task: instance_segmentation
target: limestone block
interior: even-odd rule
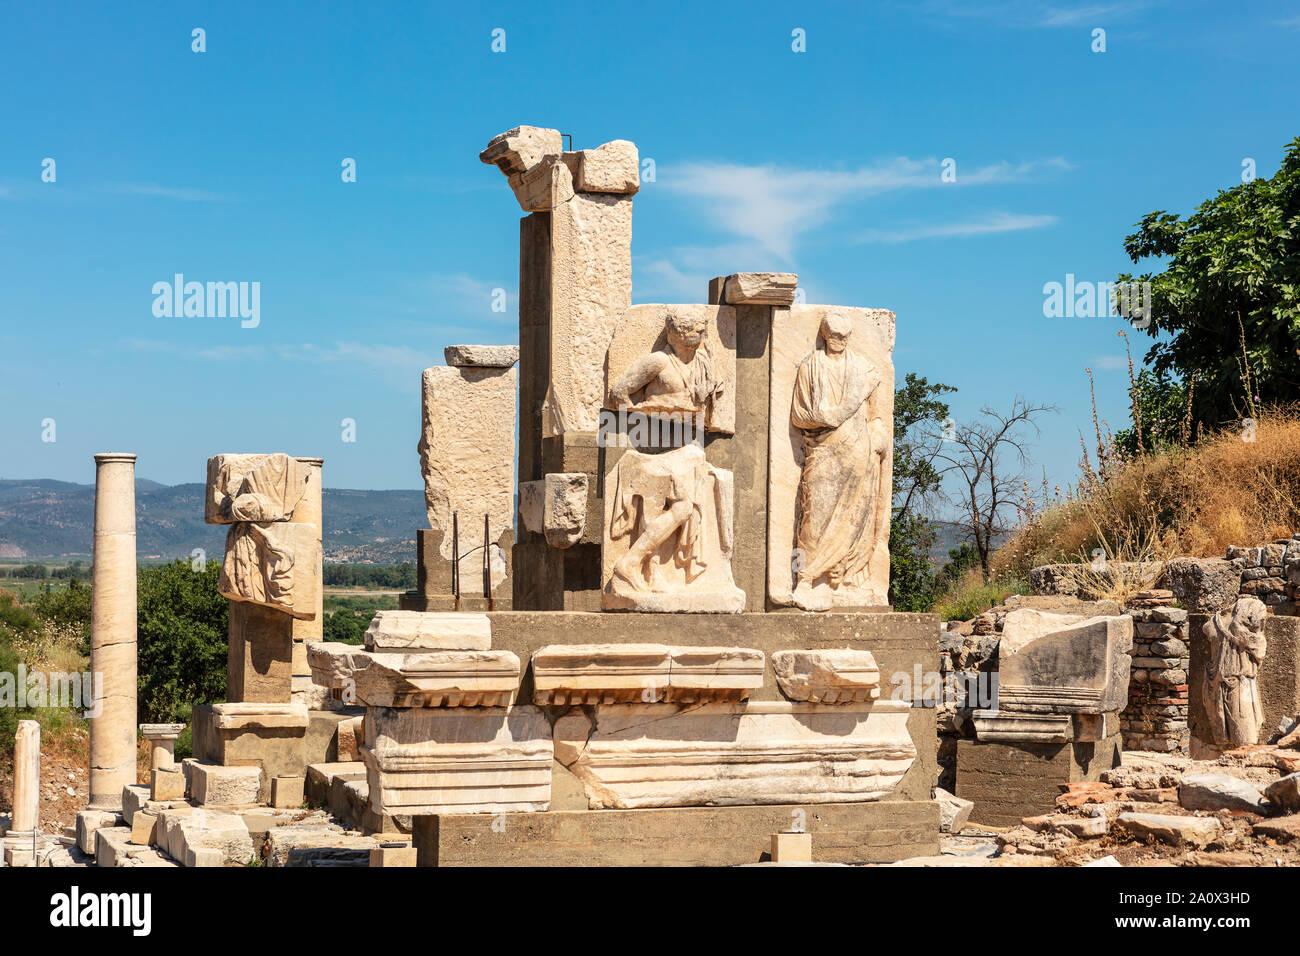
[[[337,699],[342,699],[344,690],[349,692],[355,686],[355,673],[370,664],[370,653],[363,648],[340,642],[322,642],[306,641],[304,647],[314,683],[330,690]]]
[[[614,327],[604,371],[604,407],[615,413],[627,408],[625,429],[631,433],[631,446],[672,447],[700,431],[735,433],[736,397],[736,311],[730,306],[695,304],[676,305],[638,304],[624,311]],[[702,343],[683,370],[669,340],[670,316],[676,322],[702,329]],[[689,375],[691,385],[704,397],[679,395],[675,389]],[[609,445],[615,442],[609,428],[605,428]],[[647,438],[637,441],[638,424]],[[606,415],[606,424],[622,424]],[[640,382],[632,389],[617,387]]]
[[[523,173],[548,159],[558,158],[563,150],[562,138],[558,130],[527,126],[520,126],[493,137],[479,156],[482,163],[495,165],[508,177]]]
[[[626,140],[614,140],[597,148],[578,151],[577,160],[576,187],[579,192],[634,194],[639,190],[639,155],[635,144]]]
[[[356,717],[340,722],[337,726],[336,732],[337,750],[337,757],[340,762],[355,762],[360,761],[360,746],[364,738],[363,723],[364,717]]]
[[[238,731],[252,729],[301,729],[307,727],[310,719],[305,705],[298,703],[226,702],[212,706],[212,727],[220,731]]]
[[[247,864],[253,857],[253,845],[246,826],[241,818],[233,813],[210,810],[202,807],[188,807],[160,812],[156,837],[160,847],[176,861],[187,860],[187,853],[202,850],[219,851],[223,862]]]
[[[452,345],[444,347],[444,355],[447,366],[470,367],[509,368],[517,363],[519,356],[519,345]]]
[[[1225,809],[1267,815],[1268,807],[1260,790],[1246,781],[1226,774],[1214,773],[1187,774],[1180,780],[1178,788],[1178,802],[1184,809],[1195,810],[1216,811]]]
[[[1069,714],[1018,712],[987,709],[978,709],[973,712],[973,721],[977,738],[982,741],[993,741],[1011,743],[1063,743],[1074,739],[1074,724]]]
[[[488,547],[513,525],[517,368],[435,366],[424,370],[422,378],[422,429],[418,447],[425,488],[426,510],[431,529],[442,531],[441,556],[451,562],[453,541],[453,515],[457,515],[462,589],[467,593],[481,593],[483,554],[484,536],[484,517],[488,518]],[[498,586],[504,575],[503,556],[492,587]]]
[[[205,867],[221,867],[225,862],[223,850],[213,847],[187,847],[183,864],[186,868]]]
[[[762,687],[765,663],[765,656],[761,650],[733,647],[703,647],[682,646],[670,648],[671,655],[670,674],[665,700],[669,703],[686,704],[745,700],[752,691]]]
[[[723,301],[730,305],[749,304],[769,305],[789,307],[794,304],[797,281],[797,274],[783,273],[759,272],[761,273],[740,273],[727,276],[724,284]]]
[[[570,547],[581,539],[586,527],[588,487],[588,475],[584,473],[548,473],[543,479],[519,483],[519,504],[520,518],[527,530],[544,535],[551,546],[561,550]]]
[[[1007,613],[999,653],[998,710],[1056,714],[1092,714],[1115,713],[1127,706],[1133,636],[1133,619],[1127,615],[1099,616],[1083,620],[1027,609],[1018,609]]]
[[[956,834],[961,831],[968,821],[974,806],[974,802],[956,796],[941,788],[935,787],[935,799],[939,803],[940,813],[940,831]]]
[[[880,671],[871,652],[851,649],[821,649],[817,650],[783,650],[772,654],[773,669],[782,693],[791,700],[830,704],[863,702],[879,697]]]
[[[551,217],[551,249],[549,389],[543,407],[543,436],[554,436],[569,432],[597,432],[605,394],[604,368],[606,356],[617,322],[631,305],[631,260],[632,196],[603,193],[577,193],[567,200],[553,203]],[[557,200],[572,188],[567,168],[557,163],[555,174]]]
[[[260,786],[261,768],[254,766],[225,766],[196,762],[192,766],[191,783],[193,802],[200,805],[235,806],[257,803]],[[171,853],[176,859],[182,858],[181,854]]]
[[[151,771],[151,800],[162,801],[183,799],[185,794],[185,780],[182,770],[177,767],[170,767]]]
[[[587,645],[547,645],[536,651],[532,660],[535,702],[541,705],[608,704],[673,702],[691,703],[741,700],[763,685],[764,655],[760,650],[729,647],[672,646],[653,644],[591,644]]]
[[[605,610],[630,610],[642,612],[740,613],[745,607],[745,594],[735,584],[731,569],[733,488],[732,472],[708,464],[702,446],[690,444],[657,454],[645,454],[629,448],[605,478],[605,518],[602,530],[602,605]]]
[[[422,650],[488,650],[491,646],[491,624],[487,615],[462,612],[388,611],[376,613],[365,635],[366,650],[377,652],[400,652]]]
[[[547,810],[550,801],[553,748],[550,726],[545,714],[536,707],[523,705],[510,708],[370,708],[366,714],[366,743],[362,755],[366,766],[371,808],[377,813],[421,815],[449,813],[494,813]]]
[[[588,714],[574,711],[555,722],[555,758],[582,781],[590,809],[713,805],[792,804],[877,800],[893,792],[918,754],[907,730],[908,702],[878,700],[868,705],[823,706],[811,703],[765,702],[710,704],[682,708],[671,704],[601,705]]]
[[[518,690],[521,672],[519,658],[510,651],[450,651],[444,650],[402,654],[375,653],[371,655],[371,665],[357,674],[356,692],[359,702],[374,707],[508,707]]]
[[[100,810],[88,809],[79,812],[76,817],[75,826],[76,844],[83,853],[93,855],[95,851],[95,840],[94,835],[97,830],[103,828],[120,826],[122,822],[121,814],[114,810]]]
[[[1187,845],[1198,848],[1205,847],[1219,837],[1222,831],[1222,824],[1217,818],[1124,812],[1117,817],[1116,824],[1123,827],[1140,839],[1149,837],[1159,842],[1176,845]]]
[[[141,810],[134,815],[130,825],[130,842],[142,846],[149,846],[155,843],[156,828],[158,820],[158,812],[150,810]]]
[[[370,867],[416,867],[417,849],[412,845],[403,845],[397,846],[382,846],[376,847],[370,851]]]
[[[311,469],[307,463],[286,454],[227,454],[215,455],[208,459],[205,501],[205,522],[215,524],[228,524],[242,522],[285,522],[290,520],[309,489]]]
[[[374,839],[347,833],[340,827],[331,824],[321,825],[298,825],[277,827],[268,831],[266,843],[267,852],[266,861],[268,867],[283,867],[287,865],[290,854],[294,851],[315,848],[335,847],[339,848],[374,847]]]
[[[770,857],[772,863],[812,862],[812,843],[811,834],[804,832],[783,832],[772,835]]]
[[[893,382],[894,313],[885,310],[809,305],[797,305],[773,312],[770,377],[768,499],[768,596],[773,603],[813,610],[852,607],[879,607],[888,604],[889,559],[888,542],[892,497]],[[828,352],[827,329],[837,348],[843,341],[843,352]],[[848,397],[831,410],[832,395]]]
[[[148,846],[140,846],[131,842],[132,830],[126,827],[107,827],[98,829],[95,833],[95,862],[97,867],[113,868],[125,865],[128,858],[135,854],[148,850]]]
[[[139,811],[152,799],[151,785],[144,785],[133,784],[123,788],[122,795],[122,809],[121,814],[125,824],[130,827],[133,823],[134,814]]]
[[[1300,811],[1300,773],[1291,773],[1271,783],[1263,793],[1270,804],[1282,812],[1292,814]]]
[[[602,703],[661,702],[666,695],[671,669],[671,650],[665,644],[599,644],[547,645],[535,652],[532,659],[534,702],[540,705],[591,704]]]
[[[572,176],[565,163],[559,160],[548,160],[523,173],[508,177],[509,183],[522,210],[529,213],[549,211],[571,199],[574,194]]]
[[[1168,587],[1181,605],[1190,612],[1213,614],[1232,604],[1238,596],[1244,562],[1219,559],[1185,558],[1174,558],[1166,564],[1165,571]]]
[[[271,807],[283,809],[291,809],[301,807],[304,801],[305,776],[299,775],[293,776],[275,776],[271,782]]]

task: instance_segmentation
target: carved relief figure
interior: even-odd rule
[[[846,347],[853,328],[846,318],[832,313],[822,321],[819,338],[822,345],[799,363],[791,408],[791,422],[803,437],[804,460],[799,490],[795,561],[796,581],[795,602],[811,610],[830,607],[830,597],[818,590],[865,587],[876,540],[877,493],[881,455],[888,451],[877,446],[868,416],[870,397],[880,382],[873,367]]]
[[[702,447],[694,440],[658,452],[630,448],[606,478],[605,567],[605,607],[650,611],[665,610],[740,611],[745,597],[731,579],[731,474],[707,463]],[[670,312],[665,323],[667,346],[634,361],[610,389],[611,405],[657,418],[686,419],[693,427],[676,433],[701,437],[707,415],[722,386],[704,342],[708,321]],[[652,427],[651,434],[672,434]]]
[[[1210,643],[1204,682],[1205,709],[1215,745],[1228,749],[1257,743],[1263,719],[1263,712],[1257,681],[1259,667],[1265,657],[1267,648],[1264,627],[1267,611],[1265,605],[1256,598],[1240,598],[1230,611],[1220,611],[1204,624],[1204,633]]]

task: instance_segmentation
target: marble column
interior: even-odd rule
[[[306,489],[291,518],[289,523],[314,525],[316,530],[317,550],[317,574],[323,576],[323,549],[322,545],[323,509],[322,470],[323,458],[309,458],[299,457],[297,461],[311,467],[310,476]],[[316,617],[310,620],[295,619],[293,623],[293,637],[296,642],[323,640],[323,588],[317,586]]]
[[[33,720],[19,720],[15,741],[13,800],[10,835],[15,837],[21,834],[29,836],[38,828],[40,773],[40,727],[38,722]]]
[[[99,712],[90,722],[90,809],[120,810],[123,787],[136,783],[137,621],[137,573],[135,503],[135,454],[97,454],[94,536],[91,671],[98,698],[94,703]]]

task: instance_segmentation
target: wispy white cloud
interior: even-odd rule
[[[1103,355],[1091,359],[1088,366],[1095,370],[1111,371],[1120,370],[1127,368],[1129,360],[1125,355]]]
[[[1055,215],[1037,215],[997,212],[977,220],[906,227],[891,230],[879,229],[867,230],[854,237],[857,242],[899,243],[927,239],[965,238],[1042,228],[1058,221]]]
[[[277,344],[217,345],[193,347],[172,340],[128,339],[125,345],[136,350],[182,355],[207,361],[239,363],[269,360],[310,364],[348,363],[352,367],[363,367],[386,378],[395,373],[408,374],[432,365],[428,353],[410,346],[337,341],[331,345],[301,344]]]
[[[120,184],[112,188],[112,191],[127,195],[148,196],[192,202],[203,202],[224,201],[227,197],[206,190],[184,187],[173,187],[150,182],[137,182]]]
[[[800,236],[824,224],[836,210],[849,203],[883,193],[907,189],[954,188],[1026,181],[1042,173],[1069,169],[1072,165],[1062,157],[1016,163],[1004,162],[965,168],[959,161],[954,182],[944,182],[942,160],[899,157],[883,163],[854,170],[823,170],[696,161],[660,170],[659,184],[665,191],[690,198],[711,221],[750,242],[767,255],[789,263]]]
[[[970,2],[966,0],[927,0],[921,8],[923,12],[933,17],[968,21],[981,20],[1000,26],[1026,29],[1043,28],[1064,28],[1086,26],[1106,26],[1103,21],[1112,22],[1131,19],[1153,5],[1149,0],[1131,0],[1121,3],[1049,4],[1036,0],[1002,0],[998,2]]]
[[[1300,30],[1300,16],[1296,16],[1280,20],[1274,21],[1274,25],[1288,30]]]

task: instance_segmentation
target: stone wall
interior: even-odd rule
[[[1173,594],[1167,591],[1145,592],[1125,610],[1134,619],[1134,643],[1128,705],[1120,716],[1125,749],[1185,754],[1188,747],[1188,679],[1189,661],[1188,638],[1188,611],[1173,606]]]
[[[1293,609],[1280,607],[1293,602],[1300,591],[1300,537],[1294,537],[1251,548],[1230,546],[1227,550],[1227,559],[1244,561],[1239,588],[1239,596],[1254,596],[1277,613],[1294,613]]]

